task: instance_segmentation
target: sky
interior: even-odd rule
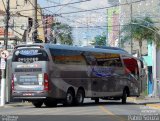
[[[62,17],[56,17],[56,20],[62,22],[62,23],[66,23],[72,27],[73,27],[73,32],[75,43],[75,45],[79,45],[80,44],[85,45],[85,46],[89,44],[91,40],[93,40],[96,35],[101,35],[104,31],[105,33],[106,29],[105,27],[101,27],[91,28],[88,26],[106,26],[106,9],[93,11],[89,12],[76,13],[68,14],[63,14],[61,13],[80,11],[90,9],[100,8],[103,7],[108,6],[107,1],[108,0],[90,0],[92,1],[83,2],[76,4],[55,7],[49,8],[46,10],[44,10],[45,13],[52,14],[62,14]],[[39,5],[42,7],[50,6],[54,6],[58,4],[56,3],[62,4],[71,3],[81,1],[85,1],[83,0],[38,0]],[[50,12],[46,11],[48,10],[52,12]],[[85,28],[80,28],[83,27]]]

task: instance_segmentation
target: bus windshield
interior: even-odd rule
[[[48,61],[49,60],[48,57],[47,53],[43,50],[42,49],[32,48],[33,49],[29,48],[23,48],[25,49],[20,49],[15,51],[13,54],[12,62],[25,62],[23,63],[27,62],[42,61]]]

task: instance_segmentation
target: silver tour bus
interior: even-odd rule
[[[140,95],[140,86],[141,65],[140,60],[132,56],[122,49],[110,47],[102,48],[94,48],[70,46],[65,45],[43,44],[34,44],[30,45],[22,45],[16,46],[13,54],[12,63],[12,96],[13,98],[31,101],[35,107],[41,107],[43,103],[48,107],[52,107],[57,105],[57,103],[62,103],[66,105],[81,105],[85,98],[90,98],[97,103],[99,102],[99,99],[110,100],[121,100],[123,104],[126,103],[127,97]]]

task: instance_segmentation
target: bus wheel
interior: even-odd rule
[[[126,104],[127,97],[127,93],[126,89],[124,89],[122,97],[122,104]]]
[[[66,97],[66,99],[64,105],[70,106],[74,104],[74,95],[72,91],[70,90],[68,90]]]
[[[43,102],[44,101],[39,101],[35,102],[32,102],[32,103],[36,108],[40,108],[42,106]]]
[[[99,102],[99,98],[96,98],[95,101],[96,104],[100,103]]]
[[[76,95],[75,101],[77,105],[82,105],[84,100],[84,95],[85,97],[84,92],[81,88],[80,91],[79,89]]]
[[[44,103],[46,106],[47,107],[56,107],[57,105],[57,101],[55,100],[45,100]]]

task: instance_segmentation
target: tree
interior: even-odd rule
[[[132,38],[134,40],[139,42],[139,46],[140,50],[139,49],[140,57],[142,56],[142,47],[143,41],[149,41],[153,42],[152,41],[156,42],[159,47],[160,43],[160,35],[158,33],[159,30],[155,25],[152,19],[148,17],[146,17],[142,19],[134,19],[128,24],[123,26],[123,29],[122,27],[121,34],[124,36],[121,39],[121,43],[124,44],[124,43]]]
[[[97,35],[95,38],[94,36],[94,40],[89,44],[93,45],[106,46],[106,35],[103,33],[102,35]]]
[[[53,23],[52,26],[52,30],[54,33],[53,39],[54,37],[53,43],[57,44],[55,43],[59,42],[61,44],[63,44],[72,45],[73,43],[72,33],[72,29],[69,25],[61,23]]]

